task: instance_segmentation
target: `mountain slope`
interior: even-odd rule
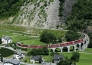
[[[2,24],[5,24],[19,26],[27,27],[32,28],[38,28],[49,29],[53,29],[57,28],[58,25],[61,25],[62,22],[65,22],[66,18],[67,19],[71,12],[73,4],[77,2],[77,0],[64,0],[66,1],[62,0],[25,0],[27,1],[23,0],[17,0],[16,4],[11,3],[13,4],[11,6],[10,8],[13,7],[13,5],[15,8],[15,9],[14,13],[15,12],[17,7],[18,9],[20,10],[14,14],[16,14],[16,15],[9,17],[10,16],[10,13],[11,12],[14,12],[12,11],[12,8],[11,11],[9,9],[9,14],[8,18],[9,16],[8,21],[7,19],[5,20],[0,20],[1,25]],[[17,6],[19,5],[20,6],[19,3],[21,3],[21,7],[18,7]],[[59,16],[60,12],[62,15],[60,18]],[[61,2],[64,1],[61,5],[60,2]],[[60,11],[59,7],[60,8],[63,10]],[[14,1],[16,0],[11,0]],[[6,4],[8,5],[7,2]],[[62,5],[61,7],[59,6]],[[14,11],[14,7],[13,9]],[[14,5],[17,5],[15,6]]]
[[[62,15],[61,20],[60,18],[61,23],[65,23],[65,20],[69,17],[71,13],[72,7],[78,0],[65,0],[63,7]]]
[[[56,27],[59,23],[59,18],[58,14],[59,10],[58,12],[59,6],[59,0],[28,0],[23,4],[25,5],[21,6],[19,13],[16,14],[16,16],[10,18],[8,23],[14,25],[22,26],[26,27],[35,28],[43,28],[47,29],[52,28],[50,29],[55,28],[56,28]]]

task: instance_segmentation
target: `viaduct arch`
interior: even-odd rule
[[[87,49],[89,42],[89,38],[87,34],[83,33],[82,33],[84,36],[85,37],[77,40],[76,40],[68,42],[66,42],[59,44],[51,44],[46,46],[48,49],[52,49],[54,53],[57,47],[58,48],[59,48],[62,53],[64,51],[62,50],[66,47],[67,48],[67,52],[70,52],[70,47],[73,47],[73,51],[77,52],[75,51],[78,49],[80,51],[82,51],[86,49]],[[31,46],[18,43],[17,42],[17,46],[24,48],[43,48],[44,46]]]

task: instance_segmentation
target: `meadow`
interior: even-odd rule
[[[45,31],[43,30],[35,30],[35,33],[33,34],[25,34],[21,32],[17,32],[6,30],[0,30],[0,38],[3,36],[10,36],[12,38],[13,42],[22,42],[23,44],[34,45],[43,45],[46,43],[40,42],[40,40],[39,35],[43,32],[41,31]],[[76,65],[91,65],[92,63],[92,49],[90,48],[86,49],[85,51],[81,51],[81,53],[79,50],[80,54],[80,61],[76,63],[78,64]],[[58,37],[59,35],[60,34],[61,34],[64,39],[64,37],[65,32],[62,31],[62,32],[58,30],[57,30],[59,33],[59,34],[54,30],[47,30],[54,33],[55,35],[56,33]],[[43,56],[43,57],[47,62],[51,62],[52,56],[50,55],[46,56]],[[72,53],[72,52],[69,53],[65,52],[61,52],[63,53],[59,53],[65,56],[66,58],[66,55],[69,59],[71,57]],[[31,37],[33,36],[37,36],[39,37]],[[37,35],[36,34],[37,31]],[[40,34],[38,34],[38,33],[39,33]],[[28,60],[28,62],[29,62],[29,61]]]
[[[34,33],[27,34],[22,32],[20,32],[9,30],[2,30],[1,28],[0,33],[0,38],[3,36],[10,36],[11,37],[13,42],[16,43],[17,42],[21,42],[22,44],[33,45],[45,45],[45,43],[40,41],[40,35],[45,29],[44,30],[40,30],[38,29],[37,31],[37,28],[34,32]],[[66,40],[64,39],[65,33],[65,31],[53,30],[46,30],[52,33],[56,36],[58,37],[59,36],[63,37],[62,38],[62,40]],[[37,32],[37,33],[36,34],[36,32]]]

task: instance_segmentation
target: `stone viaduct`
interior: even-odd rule
[[[62,53],[63,51],[64,50],[62,49],[67,48],[67,52],[70,52],[70,48],[72,47],[74,49],[72,50],[76,52],[76,50],[82,51],[86,49],[88,46],[89,42],[89,38],[87,34],[82,33],[84,36],[85,37],[77,40],[76,40],[68,42],[66,42],[59,44],[51,44],[46,46],[48,49],[52,49],[53,52],[55,52],[55,51],[58,47],[61,51]],[[37,46],[30,46],[32,45],[28,46],[30,45],[26,45],[18,43],[17,42],[17,46],[24,48],[43,48],[44,46],[39,46],[41,45]]]

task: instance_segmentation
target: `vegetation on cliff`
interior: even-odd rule
[[[16,14],[16,12],[17,14],[19,10],[21,5],[24,5],[22,4],[26,1],[24,0],[0,0],[0,18],[4,18],[12,16]]]

